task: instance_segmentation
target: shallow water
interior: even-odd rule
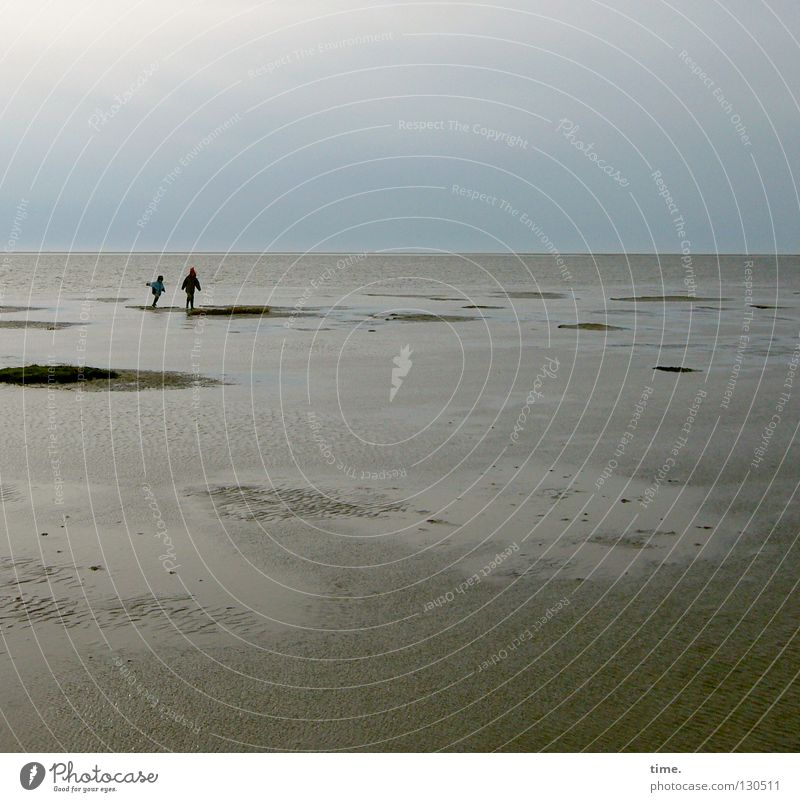
[[[505,748],[605,749],[710,747],[788,748],[797,738],[777,700],[792,676],[791,661],[770,666],[797,623],[788,596],[797,572],[795,493],[800,390],[793,386],[800,331],[797,258],[753,259],[751,288],[746,257],[694,258],[691,277],[678,257],[566,257],[569,281],[551,257],[418,255],[192,256],[204,287],[197,304],[268,304],[284,310],[279,316],[187,318],[177,286],[190,260],[185,256],[17,255],[2,285],[0,321],[72,322],[72,328],[3,328],[0,367],[46,361],[181,372],[225,380],[219,386],[87,393],[65,388],[0,386],[0,501],[4,534],[0,577],[15,590],[0,614],[8,653],[23,670],[0,687],[10,724],[0,735],[4,748],[245,748]],[[160,720],[128,690],[109,654],[123,654],[142,685],[190,715],[198,731]],[[564,597],[571,603],[553,621],[490,671],[479,668]],[[168,291],[157,312],[133,308],[149,301],[144,282],[163,272]],[[611,300],[615,298],[686,295],[688,278],[699,301]],[[509,548],[509,556],[462,592],[455,591]],[[751,465],[775,414],[779,420],[757,467]],[[68,695],[47,683],[54,664]],[[724,718],[741,699],[742,717]]]
[[[186,369],[195,350],[207,372],[258,381],[268,380],[264,350],[275,348],[325,348],[328,337],[304,338],[334,329],[360,335],[387,325],[387,317],[435,316],[454,322],[465,316],[475,318],[475,325],[490,337],[492,330],[518,329],[520,341],[551,339],[560,324],[611,323],[632,329],[638,345],[646,341],[659,348],[685,346],[702,352],[715,347],[719,336],[739,334],[746,313],[755,314],[754,328],[779,348],[784,330],[800,308],[800,257],[694,256],[689,263],[676,256],[610,255],[565,257],[565,269],[550,256],[409,254],[222,255],[16,254],[0,277],[3,325],[12,326],[31,320],[36,327],[66,323],[87,325],[62,333],[8,328],[5,334],[0,366],[51,359],[73,363],[79,356],[91,364],[175,370]],[[282,309],[280,317],[202,319],[186,317],[182,312],[184,296],[179,287],[189,263],[197,266],[203,285],[197,305],[268,304]],[[155,313],[130,307],[149,303],[151,297],[144,283],[163,273],[167,289]],[[611,300],[688,293],[704,300],[696,302]],[[583,337],[581,347],[616,346],[620,340]],[[779,306],[775,311],[753,306]],[[752,273],[744,273],[750,260]]]

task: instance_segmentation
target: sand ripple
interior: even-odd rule
[[[242,634],[253,631],[260,626],[260,619],[248,610],[232,606],[203,608],[189,595],[179,595],[163,597],[143,596],[129,599],[105,600],[95,603],[82,598],[24,593],[7,600],[0,608],[0,626],[10,629],[14,627],[33,628],[48,624],[55,624],[70,629],[85,629],[97,627],[104,631],[117,630],[134,624],[152,631],[177,631],[185,635],[212,632],[219,628],[230,629]]]
[[[209,492],[219,514],[244,520],[281,521],[296,518],[344,517],[375,518],[391,512],[402,511],[402,506],[382,500],[373,493],[352,494],[350,499],[330,496],[313,488],[292,488],[272,489],[259,486],[221,486]]]

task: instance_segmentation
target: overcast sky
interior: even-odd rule
[[[800,17],[797,0],[523,0],[488,3],[409,3],[297,0],[257,3],[232,0],[113,2],[10,0],[3,9],[4,33],[0,62],[0,240],[18,250],[207,250],[346,251],[437,248],[456,251],[544,251],[550,241],[559,251],[798,252],[800,236],[797,172],[800,137]]]

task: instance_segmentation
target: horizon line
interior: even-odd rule
[[[331,256],[354,255],[372,256],[395,255],[419,256],[423,255],[440,256],[457,256],[472,255],[495,256],[538,256],[551,257],[555,255],[549,252],[478,251],[396,250],[368,251],[349,250],[339,251],[260,251],[256,250],[224,251],[180,250],[160,251],[138,250],[21,250],[4,251],[4,255],[11,257],[15,255],[85,255],[89,254],[108,255],[183,255],[191,254],[210,255],[306,256]],[[656,257],[687,256],[683,252],[675,251],[632,251],[606,252],[576,251],[578,252],[560,252],[561,257],[570,256],[652,256]],[[696,252],[689,255],[694,258],[710,256],[787,257],[800,256],[797,252],[781,251],[750,253],[738,251],[716,251],[714,252]]]

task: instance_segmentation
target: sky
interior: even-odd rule
[[[341,0],[86,2],[82,0],[12,0],[3,7],[4,39],[0,63],[0,237],[6,251],[414,251],[755,253],[800,252],[798,161],[800,138],[800,11],[796,0],[570,0],[503,0],[499,2],[353,2]]]

